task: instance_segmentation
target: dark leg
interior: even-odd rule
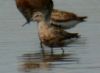
[[[44,48],[42,44],[42,42],[40,42],[40,45],[43,57],[45,56],[45,53]]]
[[[53,49],[53,48],[51,48],[51,56],[53,56],[53,52],[54,54]]]
[[[63,56],[64,54],[64,50],[61,46],[62,54]]]
[[[44,48],[42,44],[42,41],[41,41],[39,33],[38,32],[40,43],[40,49],[41,47],[42,56],[45,57],[45,53]]]
[[[43,48],[42,42],[40,40],[40,48]]]

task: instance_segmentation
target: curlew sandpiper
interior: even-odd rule
[[[51,16],[51,23],[55,25],[60,27],[61,28],[65,29],[69,29],[76,26],[78,23],[84,22],[87,17],[88,16],[79,16],[71,12],[63,11],[57,9],[53,9]]]
[[[53,55],[53,48],[61,48],[62,49],[62,53],[64,56],[64,52],[63,48],[66,44],[66,40],[69,40],[73,38],[79,38],[79,37],[78,33],[71,33],[67,32],[64,30],[59,28],[52,25],[49,25],[46,21],[45,23],[44,15],[40,12],[35,12],[37,13],[33,15],[33,20],[36,21],[37,21],[38,25],[38,29],[40,41],[42,46],[41,45],[42,49],[44,49],[43,46],[43,45],[47,46],[51,48],[51,55]],[[41,51],[44,53],[44,50]]]

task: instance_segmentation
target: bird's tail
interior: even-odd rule
[[[78,17],[78,20],[82,21],[86,21],[84,20],[88,17],[86,16],[85,16]]]
[[[75,38],[79,38],[81,36],[77,33],[67,33],[66,38],[70,39]]]

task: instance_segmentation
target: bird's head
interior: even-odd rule
[[[43,13],[39,12],[35,12],[32,17],[33,21],[40,22],[45,20]]]

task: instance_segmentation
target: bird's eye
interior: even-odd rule
[[[37,15],[34,17],[39,17],[41,15]]]
[[[33,18],[39,18],[41,16],[39,15],[34,15]]]

